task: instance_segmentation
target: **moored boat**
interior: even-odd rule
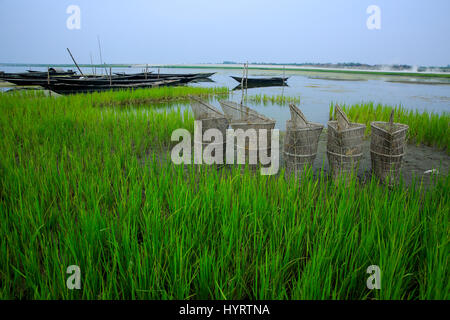
[[[66,70],[68,71],[51,68],[50,67],[48,71],[33,71],[14,73],[6,73],[4,72],[0,73],[0,77],[3,78],[41,78],[55,77],[68,76],[72,76],[76,74],[76,72],[72,70]]]
[[[129,85],[145,83],[150,83],[157,82],[163,80],[177,80],[181,83],[185,83],[189,81],[189,78],[171,78],[157,79],[153,78],[147,79],[132,79],[120,77],[111,77],[113,78],[105,77],[94,79],[81,79],[65,78],[61,78],[57,79],[57,83],[62,83],[76,85]]]
[[[145,73],[146,72],[142,73],[131,74],[121,73],[115,73],[116,76],[128,77],[130,79],[149,79],[178,78],[184,78],[197,79],[208,78],[214,74],[216,73],[194,73],[182,74],[160,73],[149,73],[151,72]]]
[[[7,82],[12,83],[18,86],[43,86],[41,85],[52,83],[56,83],[56,80],[51,78],[49,79],[45,79],[35,78],[37,79],[29,78],[3,78],[2,80]]]
[[[242,84],[243,82],[244,86],[252,86],[268,84],[275,85],[285,85],[288,78],[289,77],[280,77],[260,78],[244,78],[236,76],[231,76],[233,79]]]
[[[161,80],[161,81],[137,83],[133,84],[121,84],[103,85],[105,84],[97,85],[68,84],[66,83],[58,83],[43,85],[42,86],[47,89],[63,95],[68,94],[86,93],[95,92],[122,90],[130,89],[149,88],[174,85],[178,84],[180,82],[177,80]]]

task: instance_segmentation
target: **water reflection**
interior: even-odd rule
[[[244,84],[243,86],[240,84],[235,87],[231,90],[238,90],[247,89],[258,88],[277,87],[286,87],[290,86],[286,83],[284,85],[276,84],[269,84],[271,83],[265,84],[262,83],[258,84],[250,84],[246,85]]]

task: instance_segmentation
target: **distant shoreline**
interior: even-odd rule
[[[332,68],[315,68],[287,65],[288,66],[276,65],[252,65],[250,64],[248,68],[254,70],[288,71],[291,72],[316,72],[329,73],[352,74],[377,75],[394,76],[417,77],[442,78],[450,78],[450,73],[440,72],[415,72],[395,71],[373,70],[356,69]],[[108,64],[104,65],[94,64],[79,64],[80,67],[85,68],[111,68],[167,68],[192,69],[234,69],[241,70],[243,65],[237,64],[175,64],[171,65],[159,64]],[[20,64],[0,63],[0,67],[35,67],[44,68],[48,67],[71,68],[75,69],[77,67],[72,64]]]
[[[364,70],[353,70],[333,68],[315,68],[290,66],[268,65],[249,65],[248,69],[257,70],[288,71],[305,72],[317,72],[330,73],[353,74],[383,75],[414,77],[427,77],[450,78],[450,73],[414,72],[392,71]],[[195,64],[191,65],[149,65],[149,67],[172,68],[218,69],[242,69],[242,65],[213,64]],[[140,68],[145,67],[145,65],[135,65]]]

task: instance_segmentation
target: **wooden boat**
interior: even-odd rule
[[[4,73],[1,77],[8,78],[47,78],[50,74],[50,77],[69,76],[75,75],[75,72],[71,70],[65,71],[60,71],[50,68],[49,72],[45,71],[22,72],[20,73]]]
[[[233,91],[237,90],[247,89],[255,88],[272,87],[277,86],[275,87],[280,87],[280,86],[284,87],[288,87],[288,84],[286,83],[282,84],[274,83],[257,83],[259,84],[252,83],[254,84],[248,83],[246,86],[245,82],[243,87],[241,84],[240,84],[235,87],[232,89]]]
[[[189,81],[189,78],[171,78],[157,79],[153,78],[147,79],[133,79],[118,77],[112,77],[111,79],[108,77],[101,77],[103,78],[91,79],[84,79],[62,78],[58,78],[56,82],[61,83],[76,85],[111,85],[109,84],[116,85],[128,85],[144,83],[150,83],[157,82],[163,80],[179,80],[180,83],[185,83]]]
[[[72,76],[76,74],[75,72],[71,70],[65,71],[61,71],[50,68],[49,72],[45,71],[34,71],[15,73],[6,73],[4,72],[0,73],[0,78],[5,79],[5,78],[14,79],[47,79],[50,75],[50,78],[59,77],[63,77]]]
[[[250,86],[254,86],[266,84],[277,85],[285,85],[288,78],[289,77],[280,77],[260,78],[244,78],[235,76],[231,76],[233,79],[240,83],[244,83],[244,87],[246,85]]]
[[[86,93],[95,92],[114,90],[134,89],[143,88],[150,88],[162,86],[176,85],[180,82],[176,80],[160,80],[162,81],[149,82],[130,84],[96,85],[90,85],[72,84],[60,83],[41,85],[47,89],[63,95],[68,94]]]
[[[131,84],[136,83],[157,81],[166,80],[178,80],[182,83],[187,83],[197,78],[191,77],[180,77],[176,76],[164,77],[158,78],[150,75],[146,78],[140,78],[133,75],[114,75],[110,78],[109,76],[104,76],[96,78],[67,78],[69,77],[61,78],[63,77],[57,79],[61,82],[67,83],[90,84],[108,84],[111,82],[119,84],[123,84],[127,83]]]
[[[116,76],[120,76],[122,77],[124,76],[130,79],[154,79],[175,78],[183,78],[198,79],[207,78],[211,76],[216,73],[194,73],[184,74],[156,73],[152,73],[148,72],[147,74],[145,73],[128,74],[124,73],[115,73]]]
[[[42,85],[51,83],[52,84],[58,82],[54,79],[45,79],[37,78],[39,79],[27,78],[4,78],[3,80],[14,84],[18,86],[42,86]]]
[[[79,76],[73,77],[75,76],[60,76],[54,77],[50,75],[50,79],[48,75],[44,77],[20,77],[2,78],[2,80],[12,83],[18,86],[40,86],[45,85],[50,83],[53,84],[63,79],[70,81],[71,80],[80,80]],[[97,76],[91,75],[83,79],[87,81],[98,78]],[[109,85],[109,78],[108,83]]]

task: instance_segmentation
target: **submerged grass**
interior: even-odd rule
[[[391,112],[394,108],[394,121],[400,123],[407,124],[409,127],[407,138],[411,143],[422,144],[433,146],[443,149],[450,153],[450,112],[437,113],[425,111],[421,112],[417,110],[408,110],[400,105],[395,107],[379,104],[375,105],[373,102],[349,105],[342,105],[343,110],[345,111],[351,121],[366,124],[366,136],[369,136],[371,132],[370,122],[375,121],[389,121]],[[334,103],[330,103],[330,119],[332,118],[334,107]]]
[[[283,95],[271,95],[261,94],[257,94],[255,95],[250,95],[246,97],[247,101],[253,103],[265,104],[269,103],[277,105],[287,105],[291,103],[298,104],[300,103],[300,97],[287,96]]]
[[[426,191],[419,186],[387,188],[379,185],[374,179],[361,186],[355,178],[348,184],[336,184],[323,175],[315,178],[310,170],[305,173],[301,184],[280,176],[262,176],[236,169],[219,171],[212,167],[176,166],[166,160],[171,132],[180,127],[193,131],[193,117],[186,111],[136,113],[95,107],[76,99],[57,99],[24,95],[21,99],[0,95],[0,250],[0,299],[349,299],[449,299],[450,285],[448,278],[449,226],[448,221],[450,176],[441,177]],[[381,267],[381,290],[370,290],[366,288],[367,267],[375,264]],[[77,264],[81,269],[81,290],[68,290],[66,268]]]

